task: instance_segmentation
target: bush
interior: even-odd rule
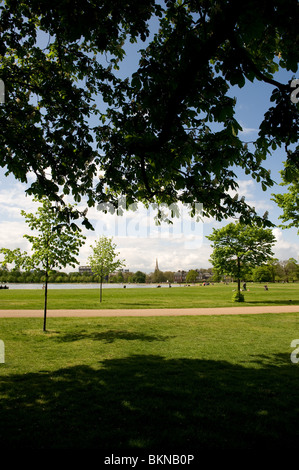
[[[244,302],[244,295],[240,292],[235,292],[232,297],[232,301],[235,302]]]

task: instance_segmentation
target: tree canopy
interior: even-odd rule
[[[92,254],[88,257],[88,261],[91,268],[93,274],[97,275],[100,283],[100,301],[102,301],[102,285],[104,278],[110,276],[108,275],[112,273],[124,266],[124,260],[117,259],[119,253],[115,251],[116,249],[116,245],[113,241],[112,237],[101,236],[96,242],[94,246],[91,245],[92,250]]]
[[[279,194],[273,194],[273,199],[283,211],[282,215],[279,217],[282,221],[281,227],[284,228],[297,227],[299,235],[299,168],[296,168],[294,164],[291,165],[286,165],[285,169],[281,171],[282,177],[282,186],[287,186],[287,191],[283,193]]]
[[[186,278],[186,282],[191,282],[195,283],[198,276],[198,272],[195,270],[191,270],[187,273]]]
[[[47,294],[48,280],[51,270],[68,266],[75,267],[78,263],[77,258],[80,247],[85,243],[85,237],[78,228],[70,223],[61,223],[59,210],[55,208],[47,198],[39,199],[34,200],[40,203],[36,213],[27,213],[22,210],[21,213],[25,218],[27,224],[34,234],[32,235],[25,234],[24,237],[30,242],[32,254],[30,256],[26,251],[22,253],[19,248],[12,250],[4,248],[0,248],[0,253],[4,255],[2,266],[6,266],[7,264],[14,263],[16,269],[22,268],[26,270],[41,268],[45,274],[45,291],[44,314],[44,324],[43,329],[46,330],[47,298]]]
[[[213,233],[206,237],[212,242],[213,252],[211,256],[211,262],[218,273],[228,274],[234,277],[238,282],[238,292],[240,292],[240,281],[252,267],[258,266],[267,261],[273,256],[272,247],[276,241],[271,229],[259,227],[253,224],[248,226],[238,222],[236,223],[231,223],[220,229],[213,229]]]
[[[6,90],[5,105],[0,107],[0,164],[22,182],[27,182],[29,173],[35,177],[29,188],[29,193],[57,200],[64,194],[72,194],[76,202],[86,197],[88,206],[112,204],[117,208],[119,195],[125,195],[127,205],[140,201],[144,203],[172,204],[180,201],[191,205],[198,201],[203,204],[204,214],[220,220],[237,214],[244,223],[254,217],[267,225],[268,221],[257,215],[244,199],[232,194],[238,187],[235,168],[239,167],[260,183],[264,191],[273,184],[270,173],[263,165],[264,160],[276,147],[285,147],[288,161],[298,165],[298,150],[291,149],[298,139],[298,104],[290,99],[290,83],[279,83],[273,76],[280,67],[296,74],[298,58],[298,0],[184,0],[95,0],[91,2],[87,0],[4,0],[0,7],[0,74]],[[240,138],[241,125],[235,118],[236,100],[227,93],[233,85],[242,88],[247,81],[269,84],[272,105],[266,112],[260,126],[258,139],[250,146]],[[140,60],[132,74],[122,69],[127,45],[141,42]],[[90,226],[86,213],[78,213],[86,227]]]

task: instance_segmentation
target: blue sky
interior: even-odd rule
[[[209,260],[212,250],[206,236],[210,234],[213,228],[219,228],[232,220],[226,220],[220,223],[208,218],[196,224],[188,217],[185,209],[182,218],[177,220],[172,229],[168,226],[156,227],[153,217],[153,213],[140,206],[137,212],[127,214],[121,219],[111,215],[102,214],[94,208],[89,211],[89,216],[94,226],[94,231],[83,231],[87,238],[85,246],[81,248],[79,259],[81,265],[86,264],[90,251],[90,246],[100,235],[112,236],[120,253],[120,257],[126,259],[126,267],[132,271],[153,272],[157,257],[160,269],[173,271],[212,267]],[[4,177],[5,170],[0,168],[0,247],[13,248],[19,247],[28,251],[31,247],[22,235],[30,232],[19,212],[23,209],[27,212],[36,212],[37,206],[30,197],[25,196],[26,185],[19,182],[12,176]],[[251,142],[257,138],[258,129],[265,112],[269,107],[273,86],[259,82],[246,84],[242,89],[234,87],[229,94],[237,98],[236,118],[243,127],[242,140]],[[278,183],[264,193],[259,185],[249,176],[237,171],[239,188],[238,193],[262,215],[268,210],[270,220],[276,224],[280,223],[279,217],[282,211],[271,199],[271,193],[282,192],[286,190],[278,184],[281,182],[279,171],[283,168],[285,157],[284,149],[277,149],[263,165],[271,170],[272,178]],[[277,241],[273,252],[278,259],[283,260],[293,257],[299,261],[299,241],[296,229],[283,230],[277,226],[273,231]],[[137,61],[138,45],[130,45],[123,73],[129,75]],[[275,78],[285,84],[294,74],[282,71],[276,74]]]

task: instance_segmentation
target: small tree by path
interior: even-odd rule
[[[103,236],[96,241],[95,246],[91,245],[92,251],[92,255],[89,256],[88,261],[92,271],[98,277],[100,284],[100,302],[102,302],[102,288],[103,280],[113,272],[125,265],[123,260],[116,259],[119,254],[115,251],[116,247],[116,244],[112,242],[112,236],[111,238]]]
[[[272,247],[275,242],[275,238],[271,229],[266,229],[259,227],[255,224],[250,226],[239,223],[231,223],[220,229],[213,229],[213,233],[206,237],[213,242],[213,251],[210,260],[218,273],[233,276],[238,281],[238,290],[236,300],[239,301],[243,300],[240,290],[241,279],[245,276],[249,269],[253,267],[258,266],[267,261],[273,256]]]
[[[31,243],[32,255],[28,255],[26,251],[22,253],[19,248],[12,250],[2,248],[0,253],[4,254],[4,259],[2,265],[9,263],[15,263],[15,269],[24,268],[26,271],[40,267],[44,271],[45,275],[44,304],[44,314],[43,331],[46,331],[47,300],[48,294],[48,283],[49,275],[53,269],[69,266],[75,267],[78,263],[76,257],[79,253],[79,248],[85,243],[85,238],[82,234],[80,229],[74,224],[64,222],[60,224],[60,218],[59,209],[52,206],[52,203],[46,198],[33,200],[42,204],[35,214],[20,211],[25,218],[31,230],[35,231],[36,235],[23,235]]]

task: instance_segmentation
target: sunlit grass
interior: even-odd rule
[[[48,295],[48,309],[97,309],[101,308],[110,309],[135,308],[185,308],[208,307],[228,307],[240,305],[232,302],[232,294],[236,288],[236,284],[223,285],[215,284],[216,285],[164,288],[130,288],[124,289],[104,288],[102,302],[100,302],[98,289],[50,289]],[[295,284],[270,284],[267,292],[262,284],[248,284],[248,290],[245,294],[245,302],[241,304],[245,306],[299,304],[299,283]],[[0,309],[43,309],[44,290],[27,290],[11,289],[9,290],[0,290]]]
[[[0,319],[0,337],[5,343],[5,363],[0,365],[0,392],[1,414],[0,440],[2,448],[89,448],[109,450],[113,452],[140,449],[144,450],[197,452],[203,448],[254,449],[294,448],[297,444],[299,408],[298,403],[299,364],[292,363],[290,359],[292,339],[299,338],[299,314],[275,314],[190,317],[48,318],[47,332],[42,332],[42,320],[35,318]]]

